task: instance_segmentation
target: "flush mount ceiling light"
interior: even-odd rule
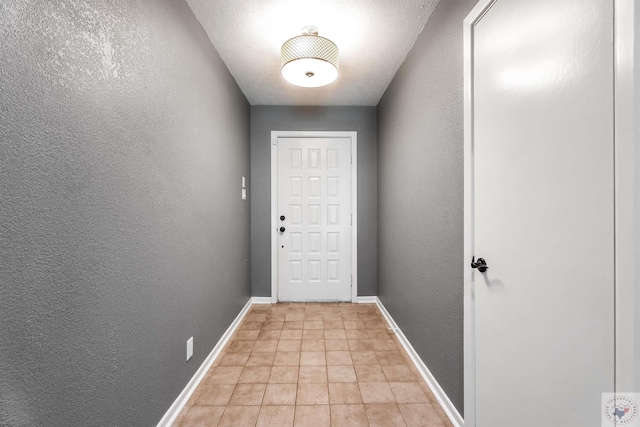
[[[318,87],[327,85],[335,81],[338,75],[338,48],[331,40],[318,36],[318,29],[313,26],[303,27],[303,34],[290,39],[283,44],[281,50],[281,70],[283,78],[294,85],[305,87]]]

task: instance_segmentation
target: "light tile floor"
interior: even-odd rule
[[[194,393],[174,424],[179,427],[196,426],[272,426],[276,427],[293,426],[372,426],[390,427],[395,426],[451,426],[450,422],[374,304],[324,303],[283,303],[271,305],[254,305],[236,332]]]

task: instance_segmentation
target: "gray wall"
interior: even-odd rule
[[[83,0],[74,2],[12,1],[0,3],[0,288],[0,425],[25,426],[156,425],[250,296],[249,204],[240,200],[241,175],[249,176],[249,106],[187,5],[182,1]],[[185,363],[185,342],[195,336],[195,356]]]
[[[379,207],[378,211],[379,233],[378,295],[458,410],[463,413],[463,89],[463,43],[462,22],[477,0],[446,0],[439,3],[401,68],[397,73],[378,106],[378,191]]]
[[[252,208],[251,213],[251,287],[253,296],[267,297],[271,295],[271,212],[270,184],[271,146],[271,131],[357,131],[358,148],[358,296],[377,295],[377,154],[376,107],[294,107],[272,106],[251,106],[251,179],[250,196]]]

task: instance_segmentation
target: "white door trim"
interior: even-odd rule
[[[277,162],[277,139],[280,137],[298,138],[351,138],[351,211],[352,215],[351,240],[351,255],[352,285],[351,302],[357,302],[357,221],[357,131],[271,131],[271,138],[271,254],[271,302],[275,304],[278,300],[278,289],[277,228],[277,179],[278,175]]]
[[[640,58],[634,58],[634,36],[637,44],[640,39],[633,31],[640,31],[640,27],[634,29],[634,17],[640,4],[633,0],[614,0],[614,45],[615,53],[614,64],[615,116],[614,120],[615,132],[615,157],[614,162],[615,182],[615,287],[616,351],[615,355],[616,369],[616,392],[640,391],[640,377],[638,371],[637,361],[640,355],[635,354],[634,344],[638,338],[638,332],[633,330],[640,326],[635,324],[637,296],[640,292],[640,285],[634,271],[637,254],[634,258],[633,244],[638,232],[638,226],[634,224],[634,198],[634,194],[639,183],[635,182],[635,170],[638,156],[634,151],[634,133],[638,124],[633,121],[638,112],[634,112],[634,102],[639,105],[640,100],[634,100],[635,87],[639,82],[634,82],[633,72]]]
[[[620,392],[629,391],[633,387],[637,388],[640,384],[634,384],[632,379],[640,377],[634,371],[634,361],[639,356],[634,354],[634,293],[640,292],[640,283],[634,283],[633,234],[637,233],[633,221],[634,194],[637,184],[634,178],[635,165],[634,160],[634,106],[633,94],[634,90],[633,71],[634,13],[632,0],[612,0],[615,9],[614,40],[615,51],[614,66],[615,80],[612,88],[615,92],[615,158],[614,162],[615,174],[615,281],[616,303],[615,307],[616,329],[616,389]],[[474,285],[472,271],[469,267],[474,245],[473,167],[474,137],[472,130],[474,121],[473,100],[473,65],[474,27],[497,0],[480,0],[463,22],[464,63],[464,269],[464,410],[466,427],[476,427],[475,346],[475,316]]]

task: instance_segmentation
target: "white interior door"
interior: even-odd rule
[[[278,289],[278,301],[351,301],[351,138],[277,138],[277,156]]]
[[[472,282],[475,290],[475,418],[477,427],[601,426],[601,393],[614,391],[614,263],[613,0],[530,0],[518,1],[498,0],[473,27],[473,226],[474,256],[484,258],[489,268],[484,274],[475,269]]]

